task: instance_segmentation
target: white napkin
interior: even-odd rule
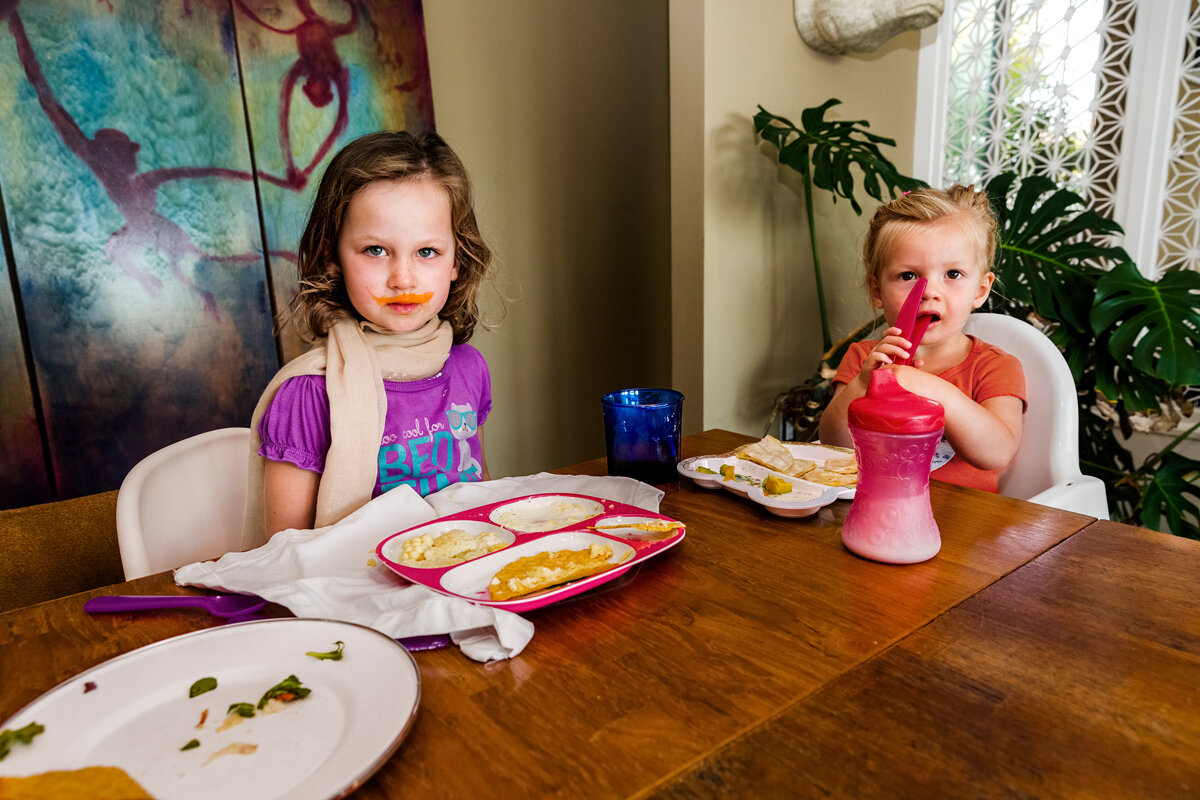
[[[282,530],[256,550],[226,554],[217,560],[186,565],[174,571],[175,583],[234,592],[252,593],[284,606],[300,617],[328,618],[367,625],[395,638],[448,633],[466,656],[484,662],[516,656],[533,636],[533,624],[514,613],[438,593],[423,586],[409,583],[377,560],[374,550],[380,541],[398,531],[438,518],[490,503],[531,494],[562,492],[589,495],[657,511],[664,492],[630,478],[541,474],[482,482],[458,483],[423,498],[404,485],[380,495],[338,523],[316,530]]]

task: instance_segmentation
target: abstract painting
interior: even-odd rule
[[[274,314],[294,292],[296,246],[320,171],[342,143],[376,129],[434,128],[420,1],[367,0],[0,0],[0,194],[8,282],[0,288],[0,351],[0,383],[1,508],[114,489],[137,460],[170,443],[213,428],[247,425],[256,398],[282,361],[299,353],[298,340],[273,337]]]

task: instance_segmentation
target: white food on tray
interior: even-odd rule
[[[514,531],[525,533],[551,531],[582,522],[603,512],[604,508],[600,502],[581,497],[573,496],[542,495],[527,498],[498,507],[492,511],[490,518],[494,523]]]
[[[376,552],[386,566],[408,581],[426,586],[435,591],[483,605],[497,606],[518,612],[536,609],[562,600],[621,576],[633,565],[660,554],[681,542],[687,531],[683,523],[633,505],[591,496],[564,494],[530,495],[466,510],[388,536],[377,545]],[[492,600],[489,587],[494,576],[507,564],[526,555],[563,550],[586,551],[593,543],[611,548],[609,559],[613,568],[565,582],[542,591],[503,600]],[[478,531],[499,531],[504,537],[504,548],[458,564],[413,566],[400,560],[407,541],[449,530]],[[506,529],[497,519],[536,530]],[[608,526],[603,530],[594,530],[599,525]]]
[[[463,558],[454,559],[432,557],[437,554],[426,555],[428,562],[411,562],[404,557],[407,544],[416,539],[427,536],[436,541],[438,537],[460,530],[466,537],[489,539],[494,536],[504,548],[510,545],[516,540],[513,533],[484,520],[460,520],[441,520],[406,531],[401,535],[390,538],[385,544],[382,550],[382,555],[389,560],[408,566],[419,568],[438,568],[464,562],[471,559]]]
[[[855,486],[839,487],[825,486],[771,470],[757,463],[737,457],[733,452],[724,454],[694,457],[680,462],[677,469],[679,473],[706,488],[721,488],[746,497],[764,506],[771,512],[781,516],[798,517],[808,516],[839,499],[854,499]],[[817,444],[784,442],[784,446],[790,451],[794,458],[811,460],[821,467],[829,458],[840,458],[853,451]],[[793,492],[779,494],[767,494],[762,487],[763,480],[772,475],[787,482],[793,486]],[[719,473],[721,465],[733,465],[735,479],[726,479]]]

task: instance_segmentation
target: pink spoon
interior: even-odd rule
[[[215,596],[188,596],[182,595],[160,596],[99,596],[84,602],[84,610],[90,613],[105,613],[183,607],[199,607],[218,617],[245,616],[266,606],[266,601],[255,595],[228,594]]]
[[[910,357],[896,362],[901,365],[910,365],[915,357],[916,350],[931,320],[929,315],[918,317],[918,311],[928,279],[919,278],[904,303],[894,326],[900,328],[902,337],[910,342]]]

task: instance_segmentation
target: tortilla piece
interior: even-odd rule
[[[857,481],[857,472],[850,474],[819,468],[815,468],[804,474],[803,479],[809,481],[829,486],[839,487],[856,485]]]
[[[87,797],[91,800],[152,800],[151,796],[121,768],[113,766],[94,766],[75,770],[50,771],[24,777],[0,777],[0,797],[10,800],[77,800]]]
[[[854,455],[847,455],[845,456],[834,456],[826,459],[823,465],[823,468],[830,471],[848,474],[857,473],[858,469],[856,459]]]
[[[816,467],[816,462],[805,459],[794,459],[790,467],[783,471],[787,474],[793,477],[802,477]]]
[[[739,458],[757,463],[770,469],[795,477],[799,477],[816,466],[815,462],[807,459],[795,459],[788,448],[782,442],[769,435],[759,441],[741,446],[735,450],[735,455]]]
[[[544,552],[516,559],[499,570],[489,583],[489,595],[493,601],[502,601],[517,598],[561,584],[600,573],[616,567],[618,563],[609,563],[613,551],[609,544],[592,543],[587,549]]]
[[[737,457],[757,463],[770,469],[782,472],[791,465],[793,458],[790,452],[780,441],[771,436],[767,436],[759,441],[740,446],[735,451]]]

